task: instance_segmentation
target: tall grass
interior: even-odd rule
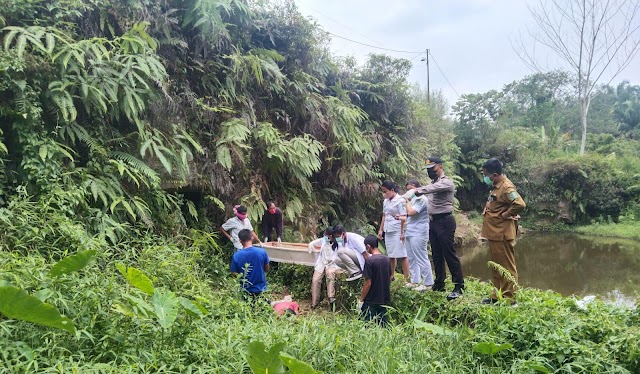
[[[626,223],[598,223],[577,227],[575,231],[583,234],[604,237],[616,237],[640,240],[640,222],[630,222]]]
[[[0,323],[0,371],[17,373],[44,372],[74,372],[117,373],[161,372],[238,373],[250,371],[245,354],[248,342],[261,340],[268,347],[283,341],[287,353],[325,373],[408,373],[431,372],[463,373],[542,372],[578,372],[627,373],[640,371],[640,316],[637,310],[622,309],[597,302],[590,304],[586,310],[579,309],[573,300],[554,293],[528,289],[521,290],[518,309],[506,305],[482,306],[479,301],[491,291],[487,284],[470,280],[464,297],[456,302],[447,302],[443,293],[419,293],[405,289],[400,281],[394,282],[390,327],[385,329],[365,324],[352,313],[318,313],[289,318],[276,318],[266,303],[249,304],[237,296],[237,283],[222,276],[214,276],[204,272],[199,264],[201,253],[199,248],[165,240],[160,243],[146,240],[139,251],[106,253],[86,271],[69,277],[60,284],[48,283],[43,275],[52,264],[37,252],[23,257],[10,252],[0,252],[0,279],[42,295],[76,323],[79,331],[76,336],[24,322],[3,319]],[[201,301],[209,313],[202,318],[181,315],[170,330],[162,329],[152,319],[134,318],[115,312],[114,305],[123,300],[123,294],[133,292],[112,265],[115,261],[127,262],[145,271],[158,287],[167,287],[175,292]],[[479,346],[507,344],[511,347],[492,354],[483,354]]]

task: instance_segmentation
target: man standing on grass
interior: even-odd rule
[[[498,301],[498,291],[515,305],[515,282],[517,282],[518,276],[516,267],[514,247],[517,230],[517,222],[520,217],[519,213],[525,209],[526,205],[518,193],[515,186],[507,177],[502,174],[502,165],[499,160],[492,158],[484,163],[482,167],[484,182],[491,188],[490,193],[483,212],[483,219],[482,236],[488,240],[492,261],[502,266],[510,273],[512,277],[505,277],[499,270],[492,268],[492,279],[494,288],[491,298],[483,299],[482,304],[493,304]]]
[[[464,287],[464,279],[461,264],[455,248],[455,240],[456,222],[453,215],[455,187],[452,180],[446,176],[442,167],[442,161],[439,157],[431,156],[426,160],[426,168],[429,178],[433,180],[431,184],[409,190],[404,197],[409,200],[418,194],[428,194],[428,211],[430,216],[429,231],[429,242],[431,243],[432,257],[434,264],[435,278],[432,291],[445,291],[446,267],[447,264],[454,284],[452,292],[447,296],[447,300],[455,300],[462,296]]]
[[[358,306],[361,318],[367,321],[375,321],[382,326],[386,326],[387,322],[386,311],[386,306],[391,303],[390,290],[391,278],[393,274],[390,259],[379,251],[378,246],[378,238],[374,235],[369,235],[364,239],[365,247],[370,256],[365,259],[365,265],[363,273],[365,280],[359,301]]]
[[[239,250],[233,255],[230,269],[232,276],[242,275],[240,279],[242,289],[249,295],[255,298],[267,289],[267,283],[265,273],[269,271],[269,258],[266,251],[262,248],[254,247],[252,243],[254,233],[251,230],[243,229],[238,232],[238,240],[242,243],[243,249]]]

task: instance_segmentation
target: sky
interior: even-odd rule
[[[504,85],[534,73],[518,58],[511,42],[535,27],[525,0],[452,0],[448,1],[424,0],[295,0],[302,14],[311,17],[327,31],[340,36],[364,43],[392,49],[414,52],[430,49],[430,86],[432,91],[441,90],[451,105],[455,103],[459,95],[485,92],[492,89],[501,89]],[[370,53],[385,53],[392,56],[406,58],[412,61],[413,67],[408,80],[426,87],[427,72],[426,63],[421,60],[425,54],[384,51],[332,37],[331,49],[338,56],[353,56],[362,64]],[[628,80],[633,84],[640,84],[640,53],[634,60],[612,83]],[[540,57],[550,67],[559,67],[559,61],[551,54],[543,53]]]

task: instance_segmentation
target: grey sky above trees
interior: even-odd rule
[[[504,85],[534,72],[519,59],[512,46],[513,40],[535,25],[527,6],[528,1],[498,0],[434,1],[410,0],[391,2],[384,0],[295,0],[301,12],[314,18],[326,31],[364,43],[395,49],[410,51],[421,51],[429,47],[433,56],[459,94],[477,93],[500,88]],[[379,53],[379,50],[332,37],[332,50],[339,55],[352,55],[362,63],[369,53]],[[389,56],[409,58],[413,64],[409,80],[426,86],[426,66],[419,55],[385,51]],[[451,105],[458,97],[431,61],[431,90],[441,89]],[[612,83],[628,80],[635,84],[640,83],[640,54]],[[562,64],[552,52],[542,56],[542,62],[551,68]],[[610,79],[602,79],[606,83]]]

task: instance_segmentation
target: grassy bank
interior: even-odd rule
[[[13,285],[56,307],[76,325],[76,334],[9,318],[0,319],[0,371],[16,373],[47,372],[135,373],[144,372],[185,373],[250,373],[248,347],[250,342],[262,342],[269,348],[283,342],[282,350],[301,362],[289,360],[290,368],[307,365],[325,373],[406,373],[429,372],[465,373],[542,372],[631,373],[640,371],[640,311],[609,306],[597,301],[581,310],[573,300],[551,292],[528,289],[521,291],[518,308],[502,305],[482,306],[479,301],[489,293],[489,284],[469,280],[465,297],[455,302],[447,302],[443,293],[416,293],[403,287],[399,280],[393,284],[391,326],[386,329],[367,325],[357,319],[353,312],[345,311],[335,314],[326,310],[291,318],[276,318],[266,304],[249,305],[238,297],[236,284],[228,278],[226,265],[215,250],[199,237],[194,240],[150,238],[102,252],[85,269],[54,278],[49,272],[56,261],[41,253],[0,252],[0,286]],[[116,268],[118,263],[135,268],[147,276],[157,291],[153,297],[139,289],[134,278],[126,280]],[[202,307],[202,313],[168,303],[175,296],[191,300]],[[169,320],[158,311],[157,304],[173,306],[176,320]],[[343,305],[356,302],[352,293],[342,291]],[[263,358],[279,360],[277,352],[263,352]],[[279,289],[278,278],[270,277],[272,290]],[[306,289],[311,279],[300,278],[298,282]]]
[[[604,237],[613,237],[640,240],[640,222],[630,222],[626,223],[600,223],[577,227],[573,230],[578,233],[589,235]]]

